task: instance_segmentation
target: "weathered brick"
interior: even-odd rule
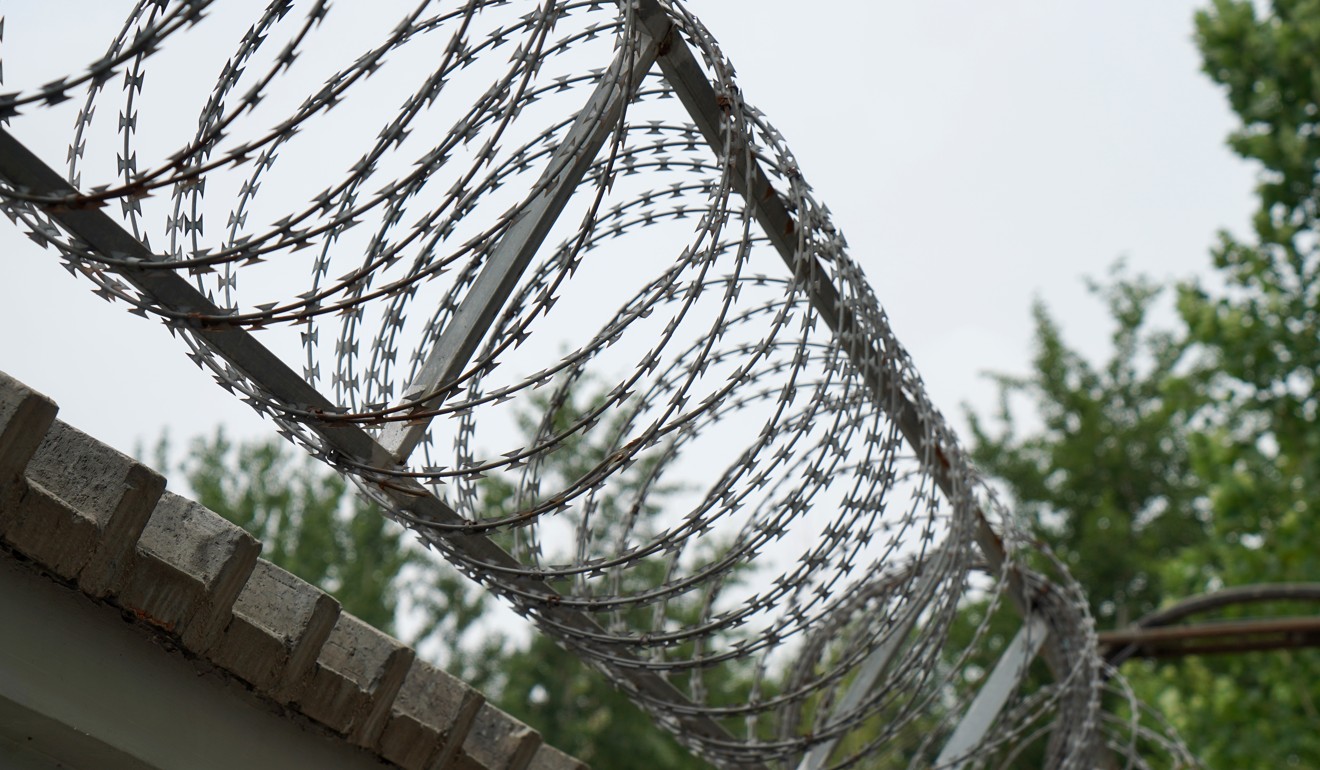
[[[488,770],[525,770],[542,744],[540,735],[533,729],[487,703],[480,710],[464,742],[457,766],[466,770],[480,768]]]
[[[5,540],[18,551],[54,574],[73,581],[88,562],[99,543],[99,532],[94,520],[71,506],[38,484],[28,481],[5,512]]]
[[[296,703],[303,713],[345,735],[354,743],[367,747],[374,746],[384,726],[394,699],[415,656],[412,650],[353,616],[341,614],[318,658],[314,673]]]
[[[147,621],[178,634],[186,648],[251,684],[256,692],[295,708],[342,734],[347,740],[409,770],[460,768],[499,770],[583,770],[584,765],[543,743],[535,731],[485,703],[481,694],[436,668],[415,660],[412,650],[341,611],[333,598],[289,573],[257,558],[259,546],[251,537],[202,506],[163,491],[163,479],[145,467],[54,419],[54,403],[0,373],[0,537],[11,547],[96,598],[108,598]]]
[[[392,706],[389,718],[378,742],[378,748],[384,757],[409,770],[424,770],[446,767],[461,745],[477,713],[484,702],[484,697],[456,678],[422,661],[415,661],[409,671]]]
[[[529,766],[529,770],[588,770],[588,766],[567,754],[546,744],[542,744],[533,758]]]
[[[213,662],[229,670],[279,702],[286,703],[299,697],[309,681],[318,657],[340,614],[340,606],[332,597],[290,573],[266,561],[260,560],[236,600],[229,623],[209,654]]]
[[[0,371],[0,537],[4,534],[5,511],[16,504],[26,466],[53,423],[58,409],[53,401]]]
[[[259,543],[243,530],[202,506],[172,493],[166,493],[160,500],[141,536],[133,569],[117,593],[120,604],[148,621],[178,634],[187,648],[200,654],[206,652],[218,639],[230,616],[234,602],[254,569],[260,548]]]
[[[113,585],[119,584],[133,560],[137,541],[164,489],[164,479],[153,471],[60,421],[55,421],[27,465],[27,479],[61,500],[93,526],[97,535],[97,542],[78,574],[79,583],[84,592],[95,597],[104,597]]]

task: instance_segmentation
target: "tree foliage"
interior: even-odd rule
[[[1320,557],[1312,537],[1314,509],[1320,502],[1320,433],[1316,385],[1320,353],[1320,1],[1276,0],[1268,5],[1244,0],[1216,0],[1194,20],[1205,72],[1224,89],[1241,125],[1228,140],[1235,152],[1259,164],[1258,205],[1249,237],[1222,232],[1212,254],[1213,274],[1169,288],[1121,273],[1095,290],[1107,303],[1116,327],[1110,359],[1097,367],[1068,346],[1044,305],[1036,307],[1036,354],[1030,376],[1000,379],[1004,405],[995,421],[972,416],[974,454],[981,466],[1001,479],[1022,511],[1067,559],[1091,597],[1101,625],[1122,625],[1160,604],[1227,585],[1320,579]],[[1180,728],[1188,744],[1211,768],[1320,767],[1318,716],[1320,654],[1303,651],[1207,656],[1172,663],[1129,665],[1125,671],[1140,692]],[[1153,302],[1171,288],[1176,298],[1176,323],[1169,331],[1150,333],[1146,319]],[[1010,406],[1028,398],[1040,425]]]
[[[1147,280],[1127,278],[1119,271],[1110,286],[1092,285],[1114,316],[1113,356],[1098,368],[1065,343],[1055,319],[1041,303],[1035,307],[1036,347],[1030,378],[999,377],[1002,404],[993,429],[985,419],[970,414],[973,459],[982,468],[1006,483],[1013,494],[1016,510],[1064,556],[1071,571],[1085,587],[1104,587],[1091,593],[1094,614],[1103,622],[1122,625],[1152,610],[1167,593],[1158,566],[1187,547],[1205,542],[1208,532],[1195,500],[1197,492],[1187,448],[1185,415],[1194,410],[1198,398],[1178,372],[1185,346],[1168,334],[1148,331],[1147,317],[1160,291]],[[1011,406],[1026,398],[1044,424],[1023,434]]]
[[[1320,198],[1320,3],[1315,0],[1279,0],[1262,16],[1250,2],[1220,2],[1197,16],[1197,38],[1205,59],[1205,71],[1224,88],[1242,123],[1229,142],[1241,156],[1260,163],[1259,205],[1253,219],[1254,238],[1247,240],[1223,232],[1212,257],[1222,288],[1195,283],[1183,287],[1178,305],[1190,340],[1201,356],[1195,376],[1215,405],[1197,415],[1203,420],[1192,447],[1198,473],[1207,482],[1217,535],[1230,551],[1214,554],[1216,566],[1230,578],[1266,572],[1276,579],[1299,579],[1320,573],[1320,554],[1307,543],[1314,506],[1320,503],[1320,413],[1316,387],[1320,366],[1320,229],[1316,228]]]

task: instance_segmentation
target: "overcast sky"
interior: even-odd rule
[[[738,69],[744,95],[783,132],[820,200],[828,204],[939,406],[961,426],[960,402],[990,408],[995,393],[982,371],[1024,372],[1030,359],[1031,299],[1041,297],[1053,308],[1071,338],[1092,354],[1103,353],[1108,329],[1103,312],[1084,292],[1082,277],[1103,275],[1116,258],[1160,278],[1205,273],[1209,246],[1219,228],[1246,230],[1254,172],[1227,152],[1223,139],[1234,124],[1220,92],[1203,77],[1191,38],[1194,1],[1109,0],[1103,3],[947,0],[910,3],[851,0],[690,0]],[[177,439],[211,431],[218,422],[244,437],[272,430],[196,369],[163,329],[91,296],[89,285],[69,277],[51,253],[38,250],[0,220],[0,369],[55,397],[66,421],[124,450],[168,430]],[[20,67],[75,71],[105,48],[122,15],[112,2],[47,2],[6,6],[4,61],[6,83],[25,82]],[[63,162],[64,137],[32,138],[51,164]],[[60,13],[64,28],[37,17]],[[62,29],[58,46],[48,36]]]

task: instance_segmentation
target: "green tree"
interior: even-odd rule
[[[1100,628],[1122,627],[1159,607],[1169,597],[1180,597],[1181,581],[1170,587],[1166,565],[1183,559],[1189,549],[1205,546],[1211,534],[1188,446],[1189,418],[1202,404],[1201,394],[1186,377],[1187,344],[1179,336],[1149,328],[1151,311],[1165,291],[1146,278],[1130,276],[1119,264],[1105,283],[1091,282],[1090,291],[1108,307],[1114,326],[1109,357],[1096,365],[1067,343],[1056,320],[1041,301],[1034,306],[1035,336],[1031,373],[1025,377],[995,376],[1000,390],[1000,410],[989,418],[968,413],[973,462],[1008,488],[1010,508],[1061,558],[1084,589]],[[1001,610],[990,632],[1005,644],[1021,623]],[[1039,743],[1022,756],[1021,766],[1042,766],[1045,746]],[[1032,673],[1038,685],[1050,681],[1038,662]],[[1107,711],[1126,708],[1114,698],[1101,704]],[[974,605],[963,622],[980,619]],[[1195,751],[1198,740],[1187,736]],[[979,661],[987,669],[995,661]]]
[[[1097,368],[1067,346],[1049,313],[1037,307],[1036,359],[1029,377],[1000,379],[1004,399],[997,423],[973,417],[973,452],[981,466],[1004,481],[1017,507],[1065,557],[1088,592],[1102,625],[1122,625],[1158,605],[1226,585],[1320,579],[1320,557],[1313,543],[1311,518],[1320,498],[1320,428],[1316,390],[1320,348],[1320,0],[1217,0],[1196,16],[1196,38],[1208,76],[1223,87],[1242,125],[1228,140],[1233,150],[1260,165],[1259,202],[1250,238],[1221,233],[1210,278],[1177,286],[1177,325],[1168,333],[1145,332],[1147,312],[1160,289],[1146,280],[1121,276],[1097,291],[1107,301],[1116,325],[1112,358]],[[1318,653],[1306,651],[1207,656],[1159,664],[1130,664],[1124,669],[1140,694],[1163,711],[1209,768],[1320,767]],[[1028,396],[1041,423],[1038,427],[1012,407]]]
[[[1066,343],[1055,320],[1041,302],[1035,308],[1036,339],[1032,375],[1022,378],[999,376],[1001,410],[992,422],[970,414],[972,457],[979,467],[1007,484],[1017,513],[1063,556],[1074,576],[1088,589],[1094,614],[1104,624],[1121,626],[1156,608],[1167,592],[1159,566],[1188,547],[1207,541],[1206,517],[1196,502],[1200,492],[1187,450],[1187,416],[1198,407],[1201,397],[1178,370],[1186,346],[1168,333],[1149,331],[1148,315],[1161,290],[1147,279],[1127,277],[1119,268],[1108,285],[1092,284],[1091,290],[1105,302],[1115,322],[1112,357],[1098,368]],[[1012,409],[1024,400],[1032,406],[1042,425],[1024,431]]]
[[[1243,125],[1229,137],[1234,151],[1261,165],[1253,240],[1244,240],[1224,231],[1213,255],[1219,287],[1193,283],[1182,288],[1179,307],[1190,339],[1200,357],[1196,373],[1200,385],[1217,403],[1199,414],[1203,422],[1192,448],[1198,474],[1207,482],[1220,551],[1206,554],[1224,579],[1266,574],[1277,580],[1313,578],[1320,573],[1320,553],[1309,543],[1315,506],[1320,503],[1320,405],[1316,392],[1320,369],[1320,133],[1320,0],[1276,0],[1264,15],[1250,2],[1221,0],[1196,17],[1197,40],[1204,56],[1206,73],[1224,88]]]
[[[1268,5],[1240,0],[1219,0],[1196,17],[1196,36],[1207,74],[1223,88],[1241,124],[1228,141],[1239,155],[1259,164],[1258,205],[1248,238],[1222,232],[1213,254],[1216,280],[1182,286],[1178,307],[1197,361],[1192,377],[1211,402],[1196,413],[1190,449],[1194,469],[1203,483],[1213,537],[1169,568],[1169,580],[1182,580],[1186,594],[1226,584],[1320,580],[1320,555],[1315,546],[1313,519],[1320,501],[1320,434],[1316,382],[1320,369],[1320,27],[1320,1],[1276,0]],[[1308,673],[1320,670],[1320,651],[1306,650],[1288,653],[1258,653],[1189,662],[1176,672],[1196,681],[1196,689],[1167,689],[1161,694],[1189,731],[1201,739],[1205,755],[1213,767],[1320,766],[1319,681]],[[1251,725],[1252,740],[1243,740],[1222,728],[1234,722]]]

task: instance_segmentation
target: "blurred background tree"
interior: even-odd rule
[[[1195,16],[1196,39],[1206,74],[1223,87],[1241,124],[1228,141],[1237,154],[1259,164],[1258,205],[1250,237],[1222,232],[1212,255],[1213,272],[1201,280],[1165,285],[1120,271],[1094,290],[1107,302],[1116,328],[1110,359],[1096,367],[1065,343],[1058,325],[1042,303],[1036,307],[1036,358],[1027,377],[999,377],[1003,408],[992,419],[970,414],[972,451],[979,465],[1005,485],[1014,507],[1062,554],[1087,591],[1102,628],[1120,626],[1161,605],[1221,587],[1254,583],[1320,580],[1314,513],[1320,502],[1320,433],[1316,385],[1320,364],[1320,74],[1320,3],[1316,0],[1217,0]],[[1209,768],[1320,767],[1319,652],[1304,650],[1195,657],[1171,663],[1128,664],[1124,670],[1140,694],[1163,711]],[[1149,331],[1148,314],[1159,296],[1175,295],[1176,314],[1169,330]],[[1299,611],[1294,607],[1252,607],[1252,613]]]

